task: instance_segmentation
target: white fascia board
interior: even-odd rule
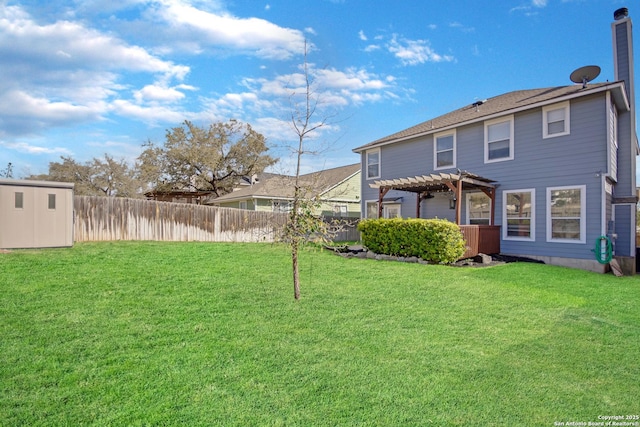
[[[618,106],[630,111],[629,101],[625,91],[623,82],[615,82],[611,84],[603,86],[584,92],[564,96],[547,100],[521,107],[505,110],[489,115],[461,122],[445,127],[438,128],[420,133],[383,142],[375,145],[359,147],[353,149],[353,153],[358,153],[388,145],[446,131],[467,125],[485,121],[524,111],[558,103],[565,101],[614,89],[619,89],[619,93],[615,94],[613,98]]]

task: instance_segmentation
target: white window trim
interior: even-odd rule
[[[433,169],[436,170],[455,168],[456,166],[457,152],[456,131],[455,129],[452,131],[442,132],[434,135],[433,142],[433,152],[434,156],[433,163]],[[449,165],[437,167],[437,157],[438,153],[437,146],[437,139],[441,137],[449,136],[453,136],[453,148],[452,146],[453,154],[453,164]]]
[[[542,111],[543,121],[543,139],[552,138],[571,134],[570,133],[570,101],[566,101],[561,103],[551,105],[543,107]],[[565,129],[563,132],[552,134],[548,134],[548,117],[547,112],[557,110],[561,110],[559,109],[564,109],[564,119]]]
[[[607,93],[607,109],[608,113],[607,118],[607,157],[608,173],[610,178],[617,182],[618,178],[618,150],[619,146],[618,135],[619,130],[618,121],[618,113],[609,91]],[[612,153],[614,150],[616,154],[614,159]]]
[[[480,191],[481,192],[467,192],[465,197],[466,213],[466,223],[467,225],[471,225],[470,220],[470,204],[471,204],[470,200],[473,195],[480,194],[487,194]],[[491,221],[491,211],[493,208],[490,202],[490,207],[489,218],[488,216],[489,224]],[[487,197],[490,199],[488,195]]]
[[[503,198],[502,209],[503,213],[502,218],[502,234],[503,240],[516,241],[522,241],[531,242],[535,241],[535,214],[536,210],[535,206],[536,202],[535,197],[535,188],[530,188],[528,189],[523,189],[507,190],[503,191]],[[527,192],[531,193],[531,206],[530,229],[530,237],[520,237],[508,236],[508,228],[507,205],[507,195],[511,193],[523,193]]]
[[[584,244],[586,243],[586,185],[573,185],[571,186],[547,187],[546,196],[546,238],[547,242],[561,243]],[[552,238],[551,198],[551,192],[555,190],[567,190],[569,189],[579,189],[580,191],[581,206],[580,217],[580,239],[562,239]]]
[[[348,217],[348,205],[344,204],[334,204],[332,210],[333,208],[333,215],[341,218]]]
[[[375,204],[377,209],[378,200],[366,200],[364,201],[365,205],[364,214],[365,218],[372,218],[368,216],[368,205],[371,204]],[[377,216],[374,218],[372,219],[376,219],[377,217]],[[377,213],[377,210],[376,211]]]
[[[380,178],[381,174],[381,160],[380,149],[378,148],[379,149],[374,149],[366,151],[365,156],[365,162],[366,178],[367,180]],[[369,176],[369,163],[368,159],[370,154],[374,154],[375,153],[379,154],[378,155],[378,175],[374,176]]]
[[[402,204],[400,203],[394,203],[396,202],[392,203],[383,204],[383,218],[389,219],[392,218],[402,218]],[[398,216],[390,217],[389,214],[389,210],[392,208],[396,208],[397,206],[398,212]]]
[[[512,115],[502,117],[500,118],[491,120],[484,123],[484,163],[492,163],[504,161],[513,160],[514,158],[514,116]],[[507,157],[489,160],[489,155],[488,127],[492,125],[504,122],[506,122],[509,121],[510,129],[509,150],[511,154]]]
[[[398,202],[383,202],[382,211],[382,216],[379,218],[389,218],[388,211],[390,207],[398,207],[399,218],[402,218],[402,203]],[[376,208],[376,213],[377,215],[378,200],[365,200],[365,209],[364,213],[367,219],[373,217],[366,216],[368,212],[367,206],[370,204],[374,204]],[[376,216],[374,219],[379,217]]]
[[[290,213],[292,209],[292,205],[290,201],[284,200],[271,200],[271,201],[272,212],[285,213]],[[284,210],[280,209],[280,206],[286,206]],[[278,209],[275,208],[278,207]]]

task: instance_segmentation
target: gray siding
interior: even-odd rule
[[[456,136],[457,150],[456,169],[437,171],[442,172],[453,172],[457,169],[468,171],[496,181],[498,185],[495,210],[495,225],[502,225],[502,192],[506,190],[535,189],[535,241],[530,242],[503,240],[500,249],[505,253],[587,259],[595,259],[592,250],[595,240],[606,230],[602,230],[602,174],[608,170],[607,157],[607,106],[605,93],[572,100],[570,104],[570,134],[553,138],[543,139],[542,107],[518,113],[514,117],[514,160],[484,164],[484,122],[458,127]],[[586,185],[586,230],[585,243],[569,243],[547,242],[547,187]],[[386,179],[398,178],[433,173],[433,136],[426,136],[381,147],[381,178]],[[437,217],[454,220],[454,211],[449,209],[448,196],[443,194],[422,202],[421,216],[425,218]],[[412,192],[390,191],[385,197],[402,197],[402,216],[415,217],[416,196]],[[363,200],[377,200],[377,190],[368,187],[372,180],[363,180]],[[466,224],[466,197],[462,197],[462,222]],[[621,175],[629,172],[620,168]]]
[[[631,111],[620,111],[618,125],[619,146],[618,153],[618,181],[614,187],[614,198],[634,198],[636,194],[636,166],[635,162],[637,146],[635,131],[635,105],[633,79],[633,56],[631,20],[625,19],[613,23],[614,39],[614,51],[616,79],[625,81],[625,89],[631,105]],[[636,232],[635,221],[635,204],[624,204],[615,207],[615,225],[617,237],[615,253],[622,256],[635,256],[635,236]]]
[[[623,21],[614,23],[615,42],[616,68],[617,73],[616,78],[618,80],[630,81],[630,77],[631,63],[629,55],[629,46],[631,45],[630,34],[630,21]],[[626,84],[627,96],[631,99],[630,85]]]
[[[619,205],[615,205],[615,227],[617,238],[615,241],[615,255],[622,256],[635,256],[635,235],[631,236],[627,229],[627,224],[635,222],[635,205],[631,204],[621,204]]]

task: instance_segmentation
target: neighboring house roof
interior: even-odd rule
[[[474,103],[380,139],[354,149],[354,153],[407,139],[447,130],[452,128],[471,123],[542,106],[578,97],[590,95],[608,90],[612,91],[616,103],[622,108],[629,109],[629,104],[623,82],[589,84],[585,87],[578,85],[562,86],[514,91]]]
[[[211,194],[213,191],[207,191],[185,190],[152,190],[144,193],[145,197],[169,196],[182,197],[198,197]]]
[[[244,187],[232,192],[214,199],[210,199],[205,203],[214,204],[240,200],[244,200],[252,198],[257,199],[292,199],[294,195],[295,176],[268,174],[261,174],[258,181],[252,185]],[[360,163],[329,169],[300,176],[299,182],[306,192],[305,197],[313,197],[324,194],[337,186],[360,171]]]

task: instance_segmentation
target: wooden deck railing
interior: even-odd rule
[[[480,225],[461,225],[460,228],[465,239],[467,248],[461,259],[473,257],[480,253],[487,254],[496,254],[500,252],[500,226]]]

